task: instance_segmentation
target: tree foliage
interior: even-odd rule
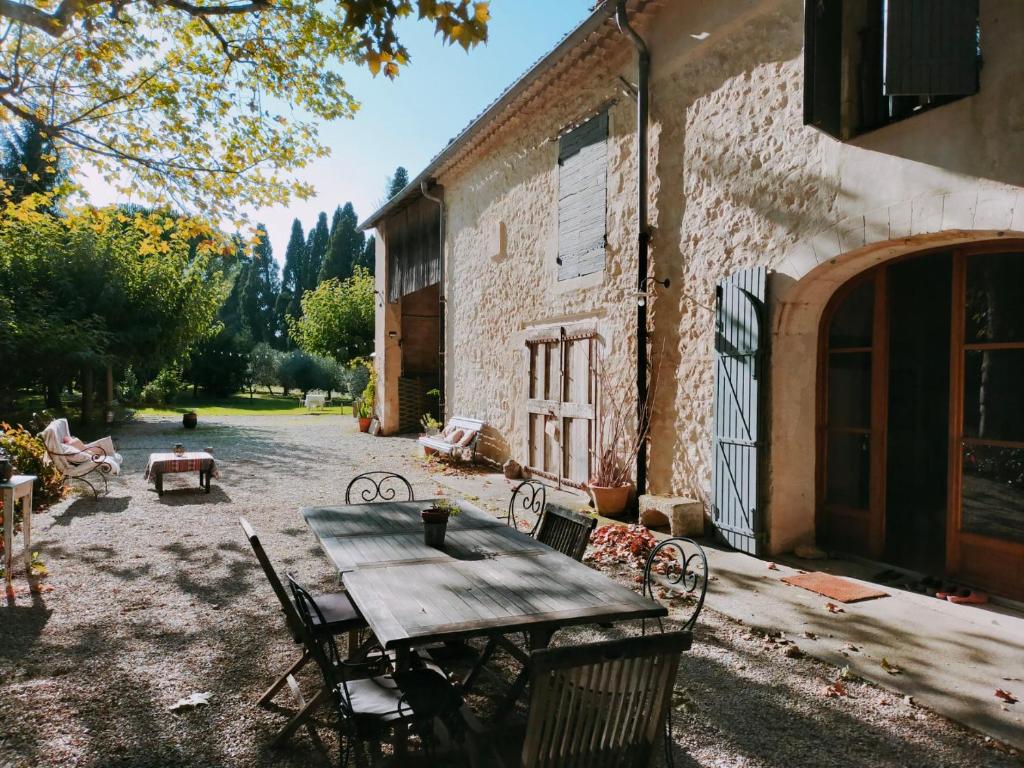
[[[80,371],[107,365],[153,371],[185,354],[196,341],[206,335],[224,295],[223,267],[227,242],[210,238],[208,224],[162,211],[149,212],[133,208],[82,209],[63,217],[42,213],[0,219],[0,319],[4,340],[0,345],[0,387],[11,389],[65,380]]]
[[[291,338],[305,351],[345,361],[372,351],[374,336],[374,280],[364,268],[357,267],[352,277],[342,281],[332,279],[325,281],[304,296],[302,301],[303,313],[299,320],[289,319]]]
[[[398,166],[395,171],[394,175],[388,178],[386,195],[388,200],[394,197],[409,184],[409,177],[407,169],[402,166]]]
[[[320,274],[321,281],[333,278],[343,280],[352,276],[355,267],[361,264],[365,247],[365,236],[358,228],[358,218],[351,202],[347,202],[343,208],[339,207],[335,212],[331,229],[329,249]]]
[[[434,27],[444,42],[469,47],[487,38],[488,3],[463,0],[329,0],[321,3],[261,0],[127,2],[123,0],[2,0],[0,16],[7,23],[0,38],[0,120],[9,123],[16,117],[33,123],[76,166],[87,161],[118,186],[195,212],[221,215],[247,206],[260,207],[311,194],[309,186],[294,180],[293,172],[328,152],[318,138],[317,121],[351,117],[358,107],[339,72],[339,64],[362,61],[372,72],[394,78],[410,58],[396,33],[396,20],[414,13]]]

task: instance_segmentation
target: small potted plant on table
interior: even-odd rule
[[[421,517],[424,527],[424,540],[426,545],[435,548],[443,548],[448,521],[450,517],[459,514],[459,507],[453,502],[447,499],[438,499],[428,508],[421,511]]]

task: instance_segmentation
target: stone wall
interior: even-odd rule
[[[705,498],[710,484],[714,285],[737,268],[760,264],[772,269],[771,438],[767,507],[773,552],[813,538],[815,448],[814,415],[817,328],[822,308],[836,286],[859,270],[929,244],[995,237],[1024,229],[1024,61],[1017,53],[1024,30],[1024,4],[1013,0],[981,0],[984,59],[979,94],[842,143],[802,124],[802,0],[726,0],[714,3],[667,3],[646,33],[652,52],[651,168],[652,274],[672,280],[670,289],[657,288],[652,304],[652,360],[656,393],[650,467],[651,492]],[[594,322],[603,336],[606,361],[623,398],[631,396],[635,307],[635,105],[619,86],[617,76],[636,82],[632,60],[622,53],[568,81],[513,129],[441,177],[448,205],[448,413],[485,418],[505,442],[499,449],[522,461],[526,448],[524,337],[533,327]],[[608,254],[605,273],[559,285],[554,274],[557,237],[557,134],[610,99]]]

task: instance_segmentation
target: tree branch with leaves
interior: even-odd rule
[[[409,54],[397,35],[396,22],[414,14],[434,27],[444,42],[469,48],[487,39],[488,2],[420,0],[249,0],[203,3],[180,0],[75,0],[20,2],[0,0],[0,120],[27,120],[51,140],[74,167],[87,162],[124,192],[193,212],[223,216],[248,206],[261,207],[311,195],[313,189],[294,178],[297,170],[329,152],[318,137],[318,122],[352,117],[359,107],[338,70],[344,63],[361,62],[373,72],[393,79],[409,61]]]

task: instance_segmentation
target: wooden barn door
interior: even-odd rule
[[[592,471],[596,386],[594,355],[595,336],[593,332],[570,334],[561,329],[558,335],[527,340],[528,372],[527,424],[528,444],[528,468],[532,473],[569,486],[581,488],[588,482]]]
[[[762,366],[763,346],[767,340],[765,334],[766,302],[766,269],[760,267],[739,271],[720,283],[717,289],[715,352],[712,524],[721,538],[733,547],[753,555],[761,555],[764,545],[759,497],[759,481],[762,453],[761,426]]]

